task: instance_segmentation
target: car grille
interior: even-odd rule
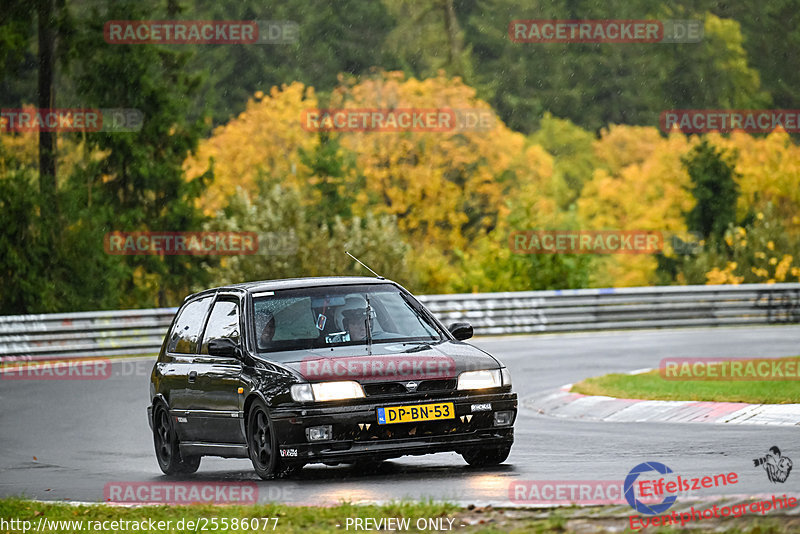
[[[435,380],[412,381],[417,383],[417,388],[414,390],[409,390],[405,385],[411,381],[375,383],[362,385],[367,396],[373,396],[412,393],[451,391],[456,388],[456,379],[437,379]]]

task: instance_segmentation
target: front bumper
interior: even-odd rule
[[[367,398],[357,405],[347,405],[306,408],[276,409],[270,413],[278,443],[281,460],[288,463],[349,462],[366,458],[383,460],[408,455],[417,455],[450,451],[461,452],[472,449],[510,446],[513,442],[513,425],[517,411],[517,397],[515,393],[471,394],[400,400],[395,397],[390,400],[378,401]],[[455,418],[432,421],[378,425],[376,408],[391,406],[411,406],[452,401],[455,408]],[[330,424],[333,429],[333,440],[308,442],[305,428]],[[494,426],[494,412],[509,411],[514,413],[509,425]],[[492,406],[489,410],[471,410],[475,404]]]

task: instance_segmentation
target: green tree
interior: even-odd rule
[[[719,243],[728,227],[736,222],[736,204],[738,196],[738,186],[736,182],[735,163],[735,155],[726,155],[724,151],[717,151],[715,147],[704,139],[681,160],[692,181],[691,193],[697,201],[695,205],[686,215],[687,226],[690,231],[697,232],[706,240]]]
[[[336,87],[340,74],[360,75],[369,72],[372,67],[397,68],[397,63],[385,49],[384,42],[395,21],[381,2],[365,2],[357,0],[344,0],[334,3],[323,0],[296,2],[253,0],[200,0],[182,16],[206,20],[229,20],[290,21],[298,24],[298,40],[293,44],[208,45],[195,47],[187,68],[192,72],[203,72],[205,80],[195,101],[195,110],[210,105],[215,125],[226,121],[232,116],[242,111],[248,98],[257,91],[268,92],[271,87],[296,81],[312,86],[323,93]]]
[[[44,218],[39,216],[43,200],[37,186],[39,176],[33,166],[22,164],[0,147],[3,174],[0,179],[0,279],[4,290],[0,292],[0,314],[37,313],[116,308],[122,300],[125,283],[130,277],[130,270],[117,258],[103,253],[102,239],[96,239],[96,228],[114,214],[83,210],[76,205],[76,199],[84,192],[61,187],[57,201],[62,208],[57,218],[60,225],[57,241],[53,242]]]
[[[77,56],[91,58],[91,62],[81,62],[74,67],[73,75],[83,106],[100,108],[126,108],[138,110],[145,117],[141,129],[135,132],[97,132],[85,134],[88,150],[103,156],[92,158],[71,177],[73,187],[87,192],[81,204],[84,215],[89,212],[106,213],[105,223],[93,235],[100,251],[104,231],[198,231],[205,219],[193,203],[209,179],[207,174],[187,183],[182,167],[187,155],[195,149],[204,126],[201,120],[189,121],[191,97],[197,93],[199,79],[186,71],[188,55],[156,45],[107,45],[100,38],[105,20],[158,18],[159,14],[134,1],[121,1],[110,4],[106,10],[94,12],[86,21],[85,31],[76,39],[75,49]],[[209,258],[193,256],[148,256],[124,256],[135,276],[127,280],[126,294],[131,296],[126,305],[166,305],[178,303],[193,282],[204,280]]]
[[[399,61],[404,71],[415,76],[425,78],[435,76],[440,69],[450,76],[459,76],[469,84],[474,83],[474,67],[471,57],[470,46],[466,43],[458,12],[462,7],[462,2],[457,3],[453,0],[384,0],[385,4],[397,22],[386,40],[386,47]]]
[[[793,60],[800,45],[800,27],[797,23],[797,15],[800,10],[800,0],[772,0],[765,2],[718,2],[714,0],[706,0],[709,10],[720,17],[734,19],[740,24],[743,37],[741,45],[746,52],[750,63],[758,72],[764,89],[769,92],[776,107],[789,109],[796,108],[800,99],[800,71]]]
[[[751,66],[752,61],[743,45],[744,39],[739,22],[731,19],[723,19],[706,12],[704,19],[704,34],[702,42],[659,46],[656,61],[670,67],[661,79],[658,91],[664,98],[663,109],[703,109],[707,108],[756,109],[771,105],[770,95],[762,89],[759,72]],[[697,14],[686,12],[678,14],[680,17],[697,18]]]
[[[348,179],[349,175],[355,172],[355,156],[342,148],[336,135],[331,135],[326,132],[319,132],[320,142],[312,149],[299,148],[300,161],[308,170],[306,179],[313,189],[314,199],[318,209],[314,212],[317,222],[324,223],[331,221],[336,215],[348,220],[352,215],[352,206],[355,201],[355,192]],[[364,184],[362,179],[358,189],[363,188]]]
[[[761,87],[757,71],[750,66],[739,25],[734,21],[718,19],[690,1],[675,5],[657,4],[643,0],[613,0],[606,2],[591,0],[536,0],[523,6],[513,0],[482,0],[459,4],[467,45],[471,50],[480,96],[486,99],[510,128],[527,133],[535,131],[545,111],[595,132],[609,124],[656,125],[661,111],[678,107],[695,108],[760,107],[769,103],[769,96]],[[699,43],[674,44],[552,43],[515,43],[508,37],[508,28],[510,21],[528,19],[704,19],[705,38]]]

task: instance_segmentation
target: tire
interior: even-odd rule
[[[462,452],[462,456],[469,465],[475,467],[499,465],[507,459],[510,453],[511,445],[505,445],[497,447],[474,449]]]
[[[249,455],[254,468],[259,477],[266,480],[280,477],[285,473],[285,469],[280,469],[277,442],[266,406],[262,400],[256,399],[251,406],[247,418],[247,442]]]
[[[153,424],[154,447],[159,466],[163,473],[169,476],[190,474],[197,471],[201,460],[200,456],[181,457],[179,442],[169,413],[165,406],[159,404],[155,410]]]

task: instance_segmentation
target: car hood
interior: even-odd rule
[[[310,382],[334,380],[354,380],[364,383],[410,380],[422,380],[455,378],[463,371],[501,368],[500,363],[491,355],[471,345],[460,342],[444,341],[429,345],[414,343],[380,343],[372,345],[372,356],[367,353],[366,347],[358,346],[337,347],[332,349],[304,350],[281,353],[280,363],[296,372]]]

